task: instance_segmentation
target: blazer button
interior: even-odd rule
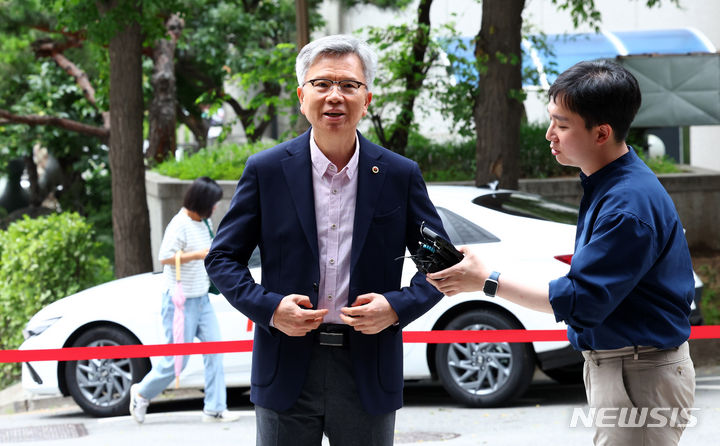
[[[318,293],[319,287],[317,283],[313,283],[313,289],[316,293],[317,291]]]

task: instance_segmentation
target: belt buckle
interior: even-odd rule
[[[344,333],[340,332],[319,332],[319,345],[329,346],[340,347],[344,346]]]

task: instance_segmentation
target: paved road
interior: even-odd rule
[[[536,379],[525,396],[510,407],[490,409],[470,409],[456,405],[441,387],[423,384],[407,386],[405,407],[398,412],[396,426],[396,444],[417,444],[443,446],[491,445],[495,446],[540,444],[548,438],[556,439],[558,444],[577,445],[588,445],[592,443],[592,428],[569,426],[574,407],[586,407],[583,386],[559,385],[541,377]],[[255,415],[246,394],[230,390],[228,399],[232,410],[240,411],[244,416],[237,422],[222,424],[201,423],[201,399],[193,398],[152,403],[145,424],[139,426],[128,416],[100,419],[88,418],[74,405],[0,416],[0,443],[28,445],[67,446],[97,445],[108,446],[170,446],[202,444],[211,441],[213,445],[231,445],[254,446]],[[720,375],[699,376],[695,403],[698,425],[686,430],[680,445],[717,444],[720,429]]]

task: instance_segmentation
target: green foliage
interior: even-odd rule
[[[363,30],[367,35],[366,41],[379,51],[378,71],[375,84],[383,87],[379,95],[374,96],[372,105],[369,111],[376,135],[381,142],[390,149],[402,153],[405,147],[393,147],[395,133],[406,132],[417,129],[417,121],[414,116],[414,101],[421,91],[433,87],[425,85],[426,78],[430,69],[437,65],[442,49],[436,38],[432,38],[430,26],[425,23],[402,24],[383,27],[369,27]],[[424,47],[422,60],[417,59],[418,49]]]
[[[211,114],[224,103],[229,104],[239,118],[248,139],[254,140],[262,136],[261,131],[273,117],[296,109],[297,102],[295,91],[297,84],[294,67],[296,54],[295,2],[291,0],[264,1],[254,0],[239,2],[216,0],[188,0],[183,34],[178,44],[176,69],[179,101],[188,114],[195,117],[202,116],[201,104],[209,106]],[[308,1],[310,30],[314,30],[323,23],[317,11],[318,0]],[[229,79],[234,81],[244,91],[238,95],[224,90],[224,82]],[[290,116],[291,124],[297,117],[292,112]],[[225,127],[230,128],[235,122],[227,122]]]
[[[439,110],[445,118],[449,120],[454,131],[464,138],[477,138],[473,113],[476,99],[480,94],[478,77],[487,73],[490,56],[486,54],[475,57],[475,40],[460,37],[452,25],[446,25],[438,40],[446,52],[448,64],[444,66],[445,76],[441,79],[428,83],[431,94],[439,104]],[[546,36],[529,25],[524,24],[522,30],[523,36],[539,54],[546,57],[554,54],[552,49],[547,43]],[[533,66],[522,67],[523,84],[540,85],[539,74]],[[522,61],[514,54],[507,55],[497,52],[494,56],[502,62],[520,67]],[[520,102],[525,100],[527,93],[523,90],[512,90],[507,92],[507,96]],[[552,62],[544,71],[549,74],[556,73],[556,63]],[[522,51],[524,55],[528,49],[523,46]]]
[[[61,204],[64,209],[81,210],[86,219],[92,226],[96,234],[96,239],[100,246],[100,253],[112,261],[114,260],[114,245],[112,221],[112,199],[111,176],[107,164],[107,160],[102,157],[96,159],[90,159],[85,162],[81,161],[77,163],[75,167],[84,181],[75,182],[72,187],[83,188],[75,193],[70,196],[81,196],[83,200],[82,204],[76,203],[66,203],[66,195],[61,196]]]
[[[179,161],[168,160],[160,164],[153,170],[163,175],[180,179],[193,180],[201,176],[207,176],[216,180],[237,180],[241,176],[246,162],[249,156],[260,151],[276,145],[278,143],[270,140],[241,145],[233,144],[224,144],[220,146],[202,149],[196,153],[186,157]]]
[[[714,264],[706,264],[699,267],[698,273],[702,278],[704,284],[703,295],[701,301],[701,309],[703,316],[705,325],[720,325],[720,262]]]
[[[425,180],[441,182],[450,181],[474,181],[476,166],[476,138],[470,138],[458,141],[434,141],[415,132],[410,132],[406,156],[419,164]],[[578,168],[560,165],[550,151],[545,135],[548,125],[543,123],[522,123],[520,130],[520,178],[531,178],[576,177],[579,172]],[[659,159],[650,159],[640,151],[640,156],[656,174],[678,172],[682,171],[669,158]],[[367,137],[378,144],[377,136],[371,133]]]
[[[0,107],[6,104],[13,113],[20,115],[54,115],[59,117],[99,125],[103,124],[99,111],[86,100],[81,90],[65,72],[52,62],[46,60],[31,67],[31,71],[16,79],[13,85],[14,97],[4,97],[0,94]],[[15,125],[16,126],[0,126],[0,146],[7,146],[6,159],[0,159],[0,163],[12,158],[29,154],[34,144],[46,147],[58,158],[69,157],[81,157],[85,153],[96,151],[101,144],[92,138],[55,127]]]
[[[625,141],[628,145],[632,147],[643,161],[657,174],[674,173],[678,173],[682,171],[671,158],[666,155],[660,158],[654,157],[650,157],[648,153],[648,145],[647,140],[648,136],[647,129],[641,128],[631,128]]]
[[[426,181],[468,181],[475,179],[476,161],[476,139],[472,138],[454,142],[435,142],[412,132],[406,155],[417,162],[420,166]],[[577,168],[561,166],[550,153],[545,136],[547,126],[537,123],[531,124],[523,123],[521,127],[520,144],[520,162],[521,178],[544,178],[577,175]]]
[[[456,141],[434,141],[420,134],[416,131],[411,131],[409,137],[405,155],[418,163],[426,181],[440,182],[449,181],[470,181],[475,178],[476,162],[476,140],[472,138]],[[246,160],[251,155],[278,143],[271,140],[241,145],[229,144],[204,149],[179,161],[169,160],[158,165],[154,170],[159,173],[171,177],[191,180],[203,175],[218,180],[237,180],[242,174]],[[569,176],[577,176],[578,168],[560,165],[550,153],[549,144],[545,138],[547,124],[539,123],[523,123],[521,127],[520,144],[520,166],[522,178],[545,178]],[[680,171],[668,158],[661,163],[645,160],[656,173],[665,173],[671,171]],[[381,144],[376,134],[372,132],[365,136],[375,143]]]
[[[32,315],[51,302],[89,287],[114,279],[109,260],[101,255],[91,225],[76,213],[63,213],[35,219],[26,218],[10,225],[6,231],[0,231],[0,349],[16,349],[22,343],[22,329]],[[0,387],[3,387],[19,377],[18,364],[0,364]]]
[[[450,36],[442,40],[443,46],[446,50],[449,63],[445,68],[446,78],[452,80],[442,84],[443,88],[438,92],[437,96],[441,105],[440,110],[444,117],[452,123],[452,129],[464,138],[476,138],[473,112],[475,101],[479,94],[478,86],[479,76],[487,72],[489,57],[485,54],[478,58],[474,56],[475,41],[457,38],[457,36]]]
[[[30,21],[39,25],[52,22],[52,17],[42,6],[39,0],[7,0],[0,2],[0,73],[3,73],[0,77],[0,97],[15,97],[12,89],[17,82],[17,77],[27,71],[28,67],[36,63],[30,44],[45,33],[25,25]]]
[[[676,163],[671,158],[666,155],[660,158],[656,157],[650,157],[646,152],[638,150],[637,152],[639,156],[648,166],[651,170],[657,174],[678,173],[682,172],[682,169],[678,167]]]
[[[545,137],[546,131],[548,127],[548,123],[522,123],[520,131],[520,162],[521,178],[545,178],[569,176],[575,176],[579,173],[576,167],[561,166],[550,153],[549,144]],[[673,160],[666,156],[659,158],[651,158],[644,151],[642,145],[632,140],[638,133],[631,131],[628,142],[636,151],[639,156],[656,174],[677,173],[682,171]]]
[[[86,0],[55,0],[50,9],[56,13],[58,20],[58,25],[72,31],[82,30],[87,32],[89,39],[101,44],[107,44],[115,34],[134,22],[139,23],[142,29],[146,44],[150,44],[165,34],[164,20],[169,15],[168,11],[181,13],[185,11],[186,1],[178,0],[120,0],[114,1],[102,0],[95,2],[90,2]]]
[[[62,191],[54,191],[56,197],[62,209],[77,212],[88,217],[93,224],[103,245],[103,254],[113,259],[110,181],[108,162],[108,150],[97,139],[55,127],[15,125],[11,126],[0,126],[0,165],[5,165],[10,159],[30,155],[34,146],[46,148],[58,161],[62,172]],[[80,89],[64,71],[48,60],[42,60],[22,77],[17,77],[14,86],[15,96],[9,109],[17,114],[53,115],[96,125],[102,125],[101,113],[88,102]],[[103,62],[94,63],[93,45],[88,44],[83,50],[69,51],[76,60],[84,60],[97,71]],[[42,194],[53,192],[55,183],[46,184],[41,180]],[[106,84],[99,82],[100,90],[107,92]],[[98,96],[100,104],[106,101],[106,96]],[[7,98],[0,96],[0,103]]]
[[[475,156],[476,146],[474,138],[459,142],[434,142],[413,131],[409,138],[406,156],[417,162],[426,181],[431,182],[460,181],[473,180],[475,175]]]
[[[58,20],[63,21],[73,2],[49,2],[42,0],[6,0],[0,9],[0,107],[18,115],[49,115],[97,126],[102,125],[101,111],[108,109],[108,59],[107,48],[91,40],[81,41],[82,35],[74,34],[67,29],[60,30]],[[62,210],[80,212],[93,224],[104,255],[113,259],[110,183],[108,168],[108,150],[97,139],[52,126],[34,126],[5,124],[0,126],[0,167],[12,159],[30,155],[34,147],[45,148],[58,162],[61,173],[48,182],[41,177],[39,183],[41,197],[53,192]],[[47,52],[35,53],[38,44],[46,44],[52,42],[64,49],[61,54],[86,74],[94,89],[97,107],[90,102],[72,77],[57,65]],[[61,181],[61,191],[55,181]]]

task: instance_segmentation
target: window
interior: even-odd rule
[[[481,227],[453,212],[441,207],[436,207],[445,229],[448,234],[451,243],[455,245],[463,245],[485,243],[498,242],[501,240]]]
[[[474,204],[511,215],[573,225],[577,224],[578,209],[571,205],[557,201],[549,200],[537,195],[518,192],[499,192],[480,196],[472,200]]]

